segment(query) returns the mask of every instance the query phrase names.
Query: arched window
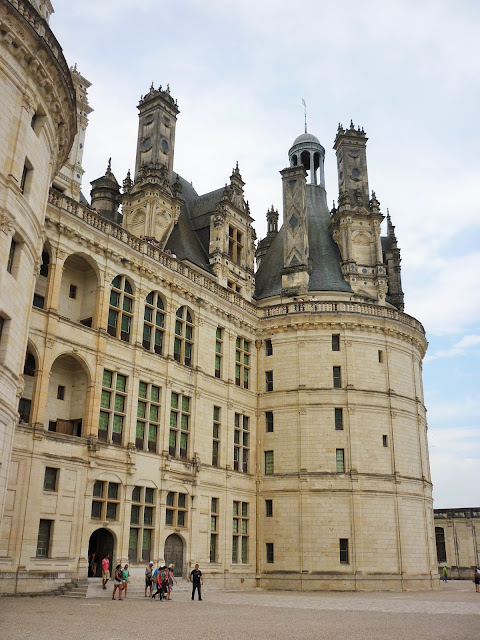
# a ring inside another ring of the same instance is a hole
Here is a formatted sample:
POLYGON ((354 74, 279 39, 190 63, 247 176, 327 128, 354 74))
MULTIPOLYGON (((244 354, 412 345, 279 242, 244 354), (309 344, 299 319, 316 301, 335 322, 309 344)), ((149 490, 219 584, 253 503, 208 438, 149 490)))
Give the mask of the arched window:
POLYGON ((133 305, 134 301, 132 288, 127 278, 123 275, 119 275, 114 278, 110 295, 110 304, 107 330, 109 334, 126 342, 130 342, 131 325, 133 317, 133 305))
POLYGON ((187 307, 183 306, 176 311, 175 328, 174 351, 174 359, 179 362, 188 366, 191 366, 193 353, 193 322, 192 317, 187 307))
POLYGON ((161 297, 158 292, 152 291, 147 296, 145 302, 144 318, 143 337, 142 344, 145 349, 161 355, 163 352, 163 342, 165 321, 165 316, 164 305, 161 297))

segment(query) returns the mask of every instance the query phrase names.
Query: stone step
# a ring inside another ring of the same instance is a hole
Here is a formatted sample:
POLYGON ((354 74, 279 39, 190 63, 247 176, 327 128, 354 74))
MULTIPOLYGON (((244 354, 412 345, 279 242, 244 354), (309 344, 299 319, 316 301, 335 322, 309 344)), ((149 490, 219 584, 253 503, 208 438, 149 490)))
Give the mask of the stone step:
MULTIPOLYGON (((111 598, 114 586, 113 581, 108 582, 106 591, 103 589, 101 580, 97 578, 89 578, 88 590, 86 596, 89 598, 111 598)), ((127 593, 127 598, 145 598, 145 588, 144 584, 135 583, 129 582, 127 593)), ((177 577, 177 584, 174 584, 173 590, 173 594, 181 592, 191 592, 192 585, 188 580, 180 578, 179 580, 177 577)), ((219 587, 209 585, 207 588, 210 591, 218 591, 219 587)), ((155 587, 152 591, 155 592, 155 587)))

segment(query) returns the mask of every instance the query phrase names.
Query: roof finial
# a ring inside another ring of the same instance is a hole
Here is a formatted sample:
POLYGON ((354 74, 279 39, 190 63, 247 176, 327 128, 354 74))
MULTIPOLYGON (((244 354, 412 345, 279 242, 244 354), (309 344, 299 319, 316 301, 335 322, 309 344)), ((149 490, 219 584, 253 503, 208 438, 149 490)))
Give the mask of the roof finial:
POLYGON ((307 115, 306 111, 307 111, 306 103, 305 99, 302 98, 302 103, 304 107, 304 115, 305 129, 305 133, 307 133, 307 115))
POLYGON ((107 168, 105 176, 111 174, 111 156, 108 160, 107 168))

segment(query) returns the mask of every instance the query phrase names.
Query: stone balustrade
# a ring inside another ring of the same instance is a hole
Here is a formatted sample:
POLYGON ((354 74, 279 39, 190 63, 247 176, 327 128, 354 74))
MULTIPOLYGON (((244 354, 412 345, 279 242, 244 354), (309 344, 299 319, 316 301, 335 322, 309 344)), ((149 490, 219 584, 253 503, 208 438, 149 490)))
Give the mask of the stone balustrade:
POLYGON ((158 248, 130 233, 115 223, 111 222, 89 208, 51 188, 49 195, 49 203, 65 211, 82 220, 90 226, 126 244, 132 249, 141 253, 158 262, 167 268, 187 278, 191 281, 258 318, 272 318, 278 316, 300 314, 316 314, 333 313, 358 314, 394 320, 417 330, 424 336, 425 332, 422 324, 414 318, 395 309, 367 303, 346 301, 342 302, 319 301, 311 298, 307 300, 294 300, 290 302, 265 306, 257 306, 245 300, 240 296, 226 288, 219 285, 213 279, 171 256, 167 254, 158 248))

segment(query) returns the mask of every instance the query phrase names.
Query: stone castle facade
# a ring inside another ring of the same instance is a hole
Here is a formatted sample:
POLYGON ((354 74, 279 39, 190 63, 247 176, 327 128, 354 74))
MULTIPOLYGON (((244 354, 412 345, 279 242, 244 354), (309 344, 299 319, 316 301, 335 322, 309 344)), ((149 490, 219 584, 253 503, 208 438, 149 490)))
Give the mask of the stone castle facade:
POLYGON ((427 345, 422 324, 404 312, 399 250, 390 217, 385 238, 381 236, 381 205, 368 186, 365 133, 361 128, 339 126, 335 140, 339 185, 338 206, 328 210, 324 178, 324 149, 315 136, 305 132, 291 145, 288 167, 283 170, 283 226, 274 206, 267 212, 268 234, 257 244, 240 169, 235 167, 226 186, 201 196, 174 169, 175 131, 179 109, 168 88, 152 88, 140 99, 135 171, 119 184, 109 163, 105 175, 92 182, 90 205, 81 193, 83 143, 89 115, 88 82, 75 68, 69 68, 47 21, 54 7, 43 1, 0 0, 1 77, 0 166, 0 516, 0 590, 11 593, 50 589, 59 583, 91 574, 89 558, 110 552, 115 560, 130 563, 134 577, 150 559, 174 562, 179 575, 198 562, 210 580, 223 586, 310 589, 427 589, 437 584, 432 498, 421 364, 427 345))

